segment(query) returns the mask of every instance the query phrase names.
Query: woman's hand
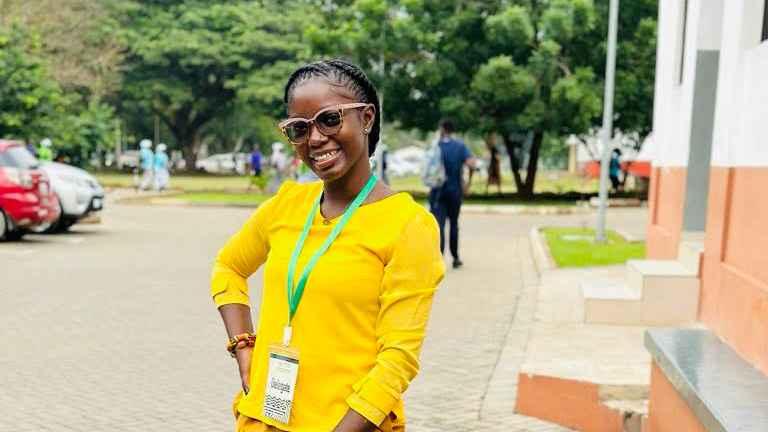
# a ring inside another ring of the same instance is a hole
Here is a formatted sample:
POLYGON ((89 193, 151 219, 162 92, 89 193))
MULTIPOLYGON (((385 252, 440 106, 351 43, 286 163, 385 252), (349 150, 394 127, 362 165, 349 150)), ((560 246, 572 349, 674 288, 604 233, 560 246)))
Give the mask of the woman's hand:
MULTIPOLYGON (((229 337, 240 334, 253 332, 253 327, 251 319, 249 306, 240 304, 228 304, 218 307, 223 320, 229 337)), ((243 347, 234 351, 237 362, 243 390, 247 394, 250 389, 250 370, 252 358, 253 347, 243 347)))
POLYGON ((236 358, 238 365, 242 388, 243 388, 244 394, 248 394, 250 390, 250 375, 253 347, 245 347, 236 351, 236 358))
POLYGON ((377 430, 376 426, 364 417, 350 408, 336 427, 335 426, 334 432, 372 432, 377 430))

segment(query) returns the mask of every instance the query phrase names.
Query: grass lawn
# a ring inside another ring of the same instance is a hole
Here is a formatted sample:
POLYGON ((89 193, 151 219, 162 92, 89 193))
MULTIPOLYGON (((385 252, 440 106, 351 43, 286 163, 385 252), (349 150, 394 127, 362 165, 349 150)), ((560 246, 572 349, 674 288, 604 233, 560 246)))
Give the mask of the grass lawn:
MULTIPOLYGON (((172 175, 170 185, 171 190, 182 192, 177 198, 197 203, 256 205, 268 197, 247 190, 249 180, 248 176, 192 174, 172 175)), ((503 196, 497 196, 497 190, 493 189, 486 195, 484 178, 476 178, 464 203, 469 204, 492 205, 555 206, 571 206, 577 203, 572 199, 553 197, 542 197, 529 201, 522 201, 514 196, 515 189, 511 176, 506 176, 502 186, 503 196)), ((537 180, 536 193, 589 192, 597 191, 596 182, 562 172, 541 172, 537 180)), ((391 187, 397 191, 407 191, 412 193, 419 202, 425 202, 428 192, 418 176, 391 178, 391 187)), ((132 174, 108 172, 94 174, 102 185, 109 188, 133 188, 135 179, 132 174)))
POLYGON ((180 199, 191 203, 200 204, 213 204, 249 206, 256 207, 270 197, 267 195, 256 193, 238 193, 216 192, 188 192, 172 197, 175 199, 180 199))
MULTIPOLYGON (((188 192, 219 191, 241 191, 245 192, 249 182, 249 178, 245 176, 226 176, 204 175, 173 175, 172 173, 170 184, 171 189, 178 189, 188 192)), ((134 187, 134 179, 131 174, 117 173, 96 173, 95 176, 104 187, 123 188, 130 188, 134 187)))
MULTIPOLYGON (((562 171, 538 172, 534 193, 558 193, 571 192, 596 193, 599 189, 599 183, 597 179, 588 179, 562 171)), ((391 184, 394 189, 412 191, 427 192, 427 188, 422 183, 418 176, 391 178, 391 184)), ((486 178, 482 176, 474 176, 470 190, 471 194, 483 196, 486 191, 486 178)), ((502 179, 502 194, 512 194, 516 192, 514 181, 510 173, 504 172, 502 179)), ((497 193, 498 189, 493 185, 490 189, 491 194, 497 193)))
POLYGON ((630 259, 641 259, 645 257, 645 242, 628 242, 614 231, 608 231, 608 243, 599 245, 594 242, 595 233, 593 229, 585 228, 569 228, 546 228, 542 230, 549 247, 551 255, 559 267, 579 267, 621 264, 630 259))

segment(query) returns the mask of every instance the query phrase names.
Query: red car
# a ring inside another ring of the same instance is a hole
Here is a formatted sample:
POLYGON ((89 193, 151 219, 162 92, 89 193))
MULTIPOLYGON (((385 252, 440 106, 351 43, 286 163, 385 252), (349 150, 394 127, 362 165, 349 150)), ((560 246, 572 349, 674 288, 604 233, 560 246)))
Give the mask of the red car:
POLYGON ((0 140, 0 239, 13 240, 19 239, 30 229, 48 225, 54 222, 59 218, 60 210, 46 174, 39 169, 39 162, 21 143, 16 141, 0 140))

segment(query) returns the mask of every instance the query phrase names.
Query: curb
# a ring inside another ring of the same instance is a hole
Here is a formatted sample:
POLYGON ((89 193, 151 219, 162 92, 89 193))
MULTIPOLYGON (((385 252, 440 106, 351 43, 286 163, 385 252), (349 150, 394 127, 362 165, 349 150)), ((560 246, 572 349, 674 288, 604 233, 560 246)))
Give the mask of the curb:
POLYGON ((540 231, 541 226, 534 226, 529 233, 529 237, 533 254, 535 265, 539 274, 545 271, 552 270, 557 267, 550 253, 547 244, 540 231))
MULTIPOLYGON (((589 214, 595 212, 591 208, 580 206, 535 206, 513 205, 488 205, 466 204, 462 206, 462 213, 496 215, 558 215, 589 214)), ((183 194, 176 192, 126 196, 115 198, 115 204, 140 204, 174 206, 205 207, 255 208, 259 205, 249 204, 205 202, 192 202, 179 198, 173 198, 183 194)))
POLYGON ((462 207, 462 212, 477 214, 492 214, 515 215, 560 215, 583 214, 589 214, 594 212, 594 209, 588 207, 573 205, 575 206, 537 206, 515 205, 505 205, 501 204, 497 205, 465 204, 462 207))

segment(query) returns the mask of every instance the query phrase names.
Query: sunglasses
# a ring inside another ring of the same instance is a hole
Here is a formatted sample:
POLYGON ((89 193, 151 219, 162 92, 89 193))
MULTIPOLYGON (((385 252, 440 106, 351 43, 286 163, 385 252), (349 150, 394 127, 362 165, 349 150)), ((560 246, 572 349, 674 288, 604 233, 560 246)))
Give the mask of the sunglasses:
POLYGON ((320 133, 326 136, 330 136, 334 135, 340 131, 343 125, 343 118, 346 110, 365 108, 373 105, 365 103, 350 103, 329 107, 317 112, 311 119, 307 119, 295 117, 281 121, 278 126, 281 131, 293 145, 303 145, 309 140, 311 125, 314 124, 320 133))

